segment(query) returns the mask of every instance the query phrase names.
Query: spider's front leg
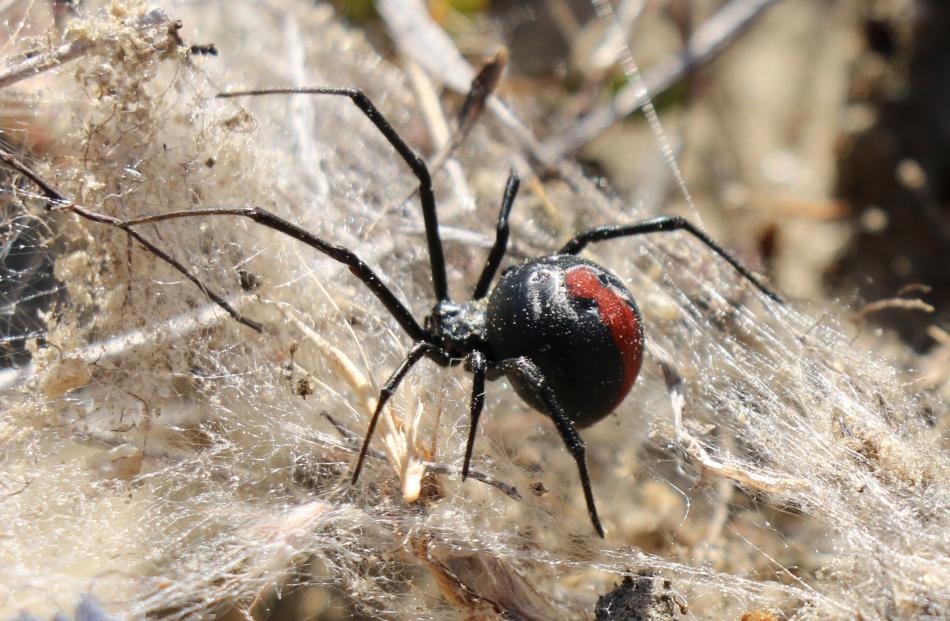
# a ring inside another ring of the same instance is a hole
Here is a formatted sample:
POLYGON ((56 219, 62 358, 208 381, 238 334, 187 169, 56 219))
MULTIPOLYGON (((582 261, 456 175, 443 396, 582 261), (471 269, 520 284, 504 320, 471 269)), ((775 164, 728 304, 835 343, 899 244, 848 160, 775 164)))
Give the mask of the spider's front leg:
POLYGON ((369 119, 408 166, 419 181, 418 191, 422 208, 434 290, 437 300, 448 300, 448 292, 444 254, 440 236, 431 174, 423 158, 409 147, 379 110, 362 91, 350 88, 330 87, 291 87, 283 88, 259 89, 219 93, 217 98, 228 98, 264 95, 321 95, 346 97, 369 119))
POLYGON ((428 336, 405 305, 401 303, 392 291, 367 264, 348 248, 327 242, 296 225, 265 210, 258 208, 211 208, 176 211, 139 217, 116 222, 115 226, 131 231, 132 226, 175 219, 201 217, 240 216, 282 233, 300 241, 348 267, 351 273, 364 283, 380 301, 410 337, 417 342, 425 340, 428 336))
POLYGON ((509 234, 509 216, 520 185, 520 179, 512 168, 509 174, 496 228, 496 238, 487 258, 482 272, 474 290, 472 300, 478 300, 484 298, 488 293, 493 278, 506 251, 509 234))
POLYGON ((38 186, 47 199, 46 210, 65 209, 86 220, 118 228, 137 241, 150 253, 167 264, 197 286, 204 294, 238 322, 258 332, 263 332, 263 326, 258 322, 248 318, 240 313, 222 296, 207 286, 182 263, 150 241, 131 227, 133 223, 87 209, 71 201, 10 152, 0 149, 0 162, 22 174, 38 186))
POLYGON ((369 446, 380 416, 385 405, 395 392, 399 385, 414 365, 426 355, 433 352, 436 348, 427 342, 422 341, 414 344, 400 365, 392 374, 382 388, 356 464, 352 476, 352 482, 355 486, 358 480, 369 446))
POLYGON ((586 445, 569 417, 558 402, 555 392, 547 382, 539 367, 525 356, 501 361, 497 366, 507 374, 515 376, 527 385, 533 387, 555 425, 568 450, 574 458, 577 465, 590 519, 598 535, 604 539, 605 534, 598 516, 594 500, 586 458, 586 445))
POLYGON ((485 355, 481 352, 476 350, 469 355, 467 365, 473 374, 473 384, 470 411, 470 428, 466 446, 462 471, 462 480, 466 480, 469 474, 470 463, 479 420, 484 406, 484 392, 487 363, 485 355))

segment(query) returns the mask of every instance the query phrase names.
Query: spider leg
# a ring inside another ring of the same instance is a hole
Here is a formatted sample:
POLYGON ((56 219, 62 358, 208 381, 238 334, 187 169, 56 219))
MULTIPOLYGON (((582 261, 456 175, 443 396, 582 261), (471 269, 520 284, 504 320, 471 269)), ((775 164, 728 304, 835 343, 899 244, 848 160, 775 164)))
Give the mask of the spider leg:
POLYGON ((0 160, 29 179, 39 187, 48 200, 47 210, 56 207, 70 211, 85 219, 119 228, 137 241, 151 253, 169 265, 193 283, 210 299, 237 321, 261 333, 263 329, 261 324, 242 315, 221 296, 207 286, 181 263, 134 230, 129 224, 116 218, 88 210, 70 201, 31 169, 21 162, 11 153, 0 150, 0 160))
POLYGON ((435 296, 439 301, 448 299, 448 294, 444 256, 439 230, 431 175, 424 160, 408 146, 369 98, 361 91, 356 89, 333 87, 315 87, 311 88, 285 88, 263 89, 219 93, 216 97, 223 98, 278 94, 300 94, 342 96, 349 98, 375 126, 406 163, 419 181, 419 194, 422 207, 435 296))
POLYGON ((473 300, 481 299, 487 294, 492 280, 506 251, 509 234, 509 224, 508 220, 520 183, 518 176, 513 169, 509 175, 496 228, 496 238, 487 258, 483 270, 477 283, 473 295, 473 300))
POLYGON ((479 420, 484 404, 484 392, 487 363, 485 355, 481 352, 476 350, 469 357, 469 363, 473 376, 473 385, 470 410, 470 429, 465 451, 462 473, 462 481, 466 480, 469 474, 470 463, 479 420))
POLYGON ((392 374, 382 388, 356 464, 352 476, 352 484, 357 483, 369 446, 383 408, 406 375, 421 358, 435 349, 431 344, 424 342, 416 342, 409 351, 401 364, 392 374))
POLYGON ((726 261, 741 275, 751 282, 761 292, 774 301, 784 303, 781 297, 766 286, 746 268, 707 235, 684 218, 677 216, 662 216, 630 225, 614 225, 598 227, 582 232, 566 243, 560 250, 560 254, 577 254, 589 243, 642 234, 683 230, 693 235, 726 261))
POLYGON ((498 366, 507 373, 518 376, 534 388, 546 407, 547 413, 555 424, 565 445, 577 464, 589 516, 596 532, 601 538, 605 537, 597 512, 593 495, 586 458, 586 445, 568 416, 558 402, 553 389, 547 383, 540 369, 526 357, 502 360, 498 366))
POLYGON ((382 281, 375 272, 352 251, 344 247, 324 241, 296 225, 265 210, 257 208, 222 208, 175 211, 129 219, 120 222, 125 227, 180 218, 214 216, 241 216, 294 238, 323 253, 344 265, 372 291, 410 337, 416 341, 426 341, 428 336, 424 329, 420 326, 408 309, 382 281))

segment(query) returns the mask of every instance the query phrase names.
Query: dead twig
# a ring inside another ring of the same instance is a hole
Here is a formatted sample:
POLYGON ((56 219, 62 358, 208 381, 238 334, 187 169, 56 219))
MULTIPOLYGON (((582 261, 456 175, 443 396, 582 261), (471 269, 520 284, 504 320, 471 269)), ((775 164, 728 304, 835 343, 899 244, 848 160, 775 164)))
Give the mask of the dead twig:
POLYGON ((855 320, 864 320, 870 315, 888 309, 915 310, 927 313, 932 313, 936 310, 933 306, 917 298, 911 299, 901 298, 897 297, 878 300, 868 304, 852 315, 855 320))
MULTIPOLYGON (((35 55, 13 64, 0 72, 0 89, 81 57, 98 45, 99 41, 87 38, 81 38, 60 46, 55 49, 35 55)), ((127 25, 136 29, 167 28, 177 39, 177 31, 181 24, 171 20, 163 11, 157 9, 128 21, 127 25)))

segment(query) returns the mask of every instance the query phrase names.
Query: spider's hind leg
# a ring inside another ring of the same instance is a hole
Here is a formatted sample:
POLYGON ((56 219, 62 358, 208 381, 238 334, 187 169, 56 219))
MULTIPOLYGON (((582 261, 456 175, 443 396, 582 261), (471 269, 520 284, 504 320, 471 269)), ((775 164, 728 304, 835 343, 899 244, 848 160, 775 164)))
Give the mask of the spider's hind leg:
POLYGON ((766 296, 779 303, 784 303, 781 297, 766 286, 748 269, 705 233, 687 220, 678 216, 662 216, 628 225, 611 225, 598 227, 582 232, 566 243, 559 252, 563 254, 577 254, 588 244, 623 237, 663 232, 684 231, 692 235, 725 260, 742 276, 749 281, 766 296))
POLYGON ((586 458, 586 445, 572 422, 558 402, 554 391, 546 381, 540 369, 529 358, 522 357, 503 360, 498 366, 507 373, 517 376, 527 384, 533 387, 544 404, 548 414, 555 424, 562 439, 577 465, 590 519, 596 532, 603 539, 605 535, 595 505, 586 458))
POLYGON ((401 364, 392 374, 382 388, 356 464, 352 476, 352 482, 355 486, 358 481, 369 446, 380 416, 384 407, 413 366, 427 354, 431 353, 435 348, 427 342, 417 342, 409 351, 401 364))

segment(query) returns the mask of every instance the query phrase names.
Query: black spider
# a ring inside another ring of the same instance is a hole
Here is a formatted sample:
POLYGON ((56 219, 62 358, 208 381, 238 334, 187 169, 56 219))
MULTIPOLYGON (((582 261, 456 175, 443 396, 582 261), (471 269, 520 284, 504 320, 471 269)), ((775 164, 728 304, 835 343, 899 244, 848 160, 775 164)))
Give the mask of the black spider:
POLYGON ((497 225, 496 239, 469 301, 456 303, 449 297, 431 176, 425 163, 401 138, 362 91, 339 88, 290 88, 221 93, 219 97, 276 94, 311 94, 346 96, 369 118, 418 178, 433 284, 436 301, 422 325, 371 268, 349 249, 324 241, 288 221, 260 208, 228 208, 179 211, 122 220, 87 210, 71 202, 11 154, 0 151, 0 159, 35 182, 49 199, 49 209, 67 209, 84 218, 120 228, 197 285, 205 294, 238 321, 260 332, 262 325, 239 314, 223 297, 208 288, 186 267, 133 230, 133 226, 172 219, 201 216, 242 216, 288 235, 342 263, 372 291, 414 343, 383 387, 351 479, 356 483, 382 409, 411 368, 425 356, 443 367, 463 364, 473 375, 470 427, 462 470, 463 479, 467 478, 478 422, 484 405, 484 382, 506 375, 520 396, 536 409, 550 417, 577 464, 589 515, 597 534, 604 536, 593 498, 585 455, 585 445, 577 430, 601 420, 621 403, 635 381, 642 362, 643 340, 639 310, 621 280, 597 264, 576 255, 589 243, 642 234, 681 230, 690 233, 718 254, 771 300, 782 300, 704 233, 680 217, 660 217, 629 225, 597 227, 576 235, 557 252, 505 270, 494 289, 490 287, 505 252, 509 231, 508 218, 520 183, 513 171, 509 176, 497 225))

